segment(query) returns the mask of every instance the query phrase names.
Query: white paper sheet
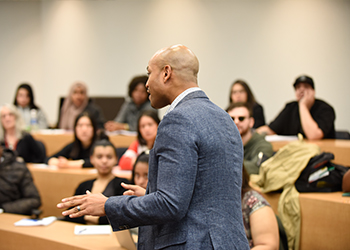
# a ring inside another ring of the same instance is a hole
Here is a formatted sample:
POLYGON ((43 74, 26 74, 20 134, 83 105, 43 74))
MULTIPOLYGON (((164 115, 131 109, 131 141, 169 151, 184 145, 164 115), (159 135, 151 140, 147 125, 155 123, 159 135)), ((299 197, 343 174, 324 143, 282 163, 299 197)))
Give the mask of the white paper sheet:
POLYGON ((41 219, 31 219, 27 218, 25 219, 21 219, 21 220, 14 223, 15 226, 45 226, 49 225, 57 219, 55 216, 52 216, 41 219))
POLYGON ((110 225, 84 225, 80 226, 76 225, 74 229, 74 234, 77 235, 96 235, 107 234, 111 234, 112 230, 110 225))

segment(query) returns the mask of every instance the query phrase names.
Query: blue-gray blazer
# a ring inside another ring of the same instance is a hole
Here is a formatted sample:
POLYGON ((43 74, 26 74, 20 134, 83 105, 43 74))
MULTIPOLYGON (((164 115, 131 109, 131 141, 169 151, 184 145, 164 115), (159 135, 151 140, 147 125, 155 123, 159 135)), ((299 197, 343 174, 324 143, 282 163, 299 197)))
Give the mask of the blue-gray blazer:
POLYGON ((243 148, 240 135, 235 125, 229 115, 210 101, 203 91, 196 91, 189 94, 176 106, 174 110, 165 115, 158 128, 158 132, 153 148, 150 152, 149 171, 149 180, 146 195, 142 197, 126 196, 109 198, 105 205, 106 214, 114 230, 118 230, 140 226, 138 249, 249 249, 243 225, 241 206, 241 189, 243 153, 243 148))

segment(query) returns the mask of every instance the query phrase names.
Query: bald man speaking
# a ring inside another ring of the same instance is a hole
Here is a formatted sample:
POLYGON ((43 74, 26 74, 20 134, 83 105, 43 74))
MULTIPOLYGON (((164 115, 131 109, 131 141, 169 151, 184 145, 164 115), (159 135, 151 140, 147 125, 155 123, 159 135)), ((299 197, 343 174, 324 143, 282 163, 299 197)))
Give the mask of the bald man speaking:
POLYGON ((106 215, 114 231, 136 227, 140 227, 139 232, 138 249, 238 249, 242 250, 249 249, 243 225, 241 206, 241 189, 243 153, 243 148, 239 133, 230 116, 223 110, 211 102, 203 91, 198 88, 197 79, 199 64, 197 57, 186 47, 182 45, 176 45, 159 50, 150 60, 147 69, 149 78, 146 84, 149 93, 152 106, 157 109, 170 105, 163 119, 159 125, 156 139, 153 148, 150 152, 149 171, 149 180, 145 196, 116 196, 108 198, 100 194, 88 194, 63 199, 58 208, 64 208, 75 207, 62 213, 74 217, 86 215, 101 216, 106 215))

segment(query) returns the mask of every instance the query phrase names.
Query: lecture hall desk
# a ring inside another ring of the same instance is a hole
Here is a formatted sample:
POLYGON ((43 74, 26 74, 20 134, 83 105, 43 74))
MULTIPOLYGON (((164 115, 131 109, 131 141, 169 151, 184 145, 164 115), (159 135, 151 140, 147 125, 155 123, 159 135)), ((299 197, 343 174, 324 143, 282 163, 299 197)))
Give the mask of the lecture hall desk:
MULTIPOLYGON (((306 142, 311 143, 317 144, 320 148, 322 153, 323 152, 329 152, 333 153, 335 157, 334 162, 335 163, 347 166, 350 166, 350 140, 328 139, 322 139, 324 140, 319 140, 313 141, 305 140, 306 142)), ((276 151, 282 147, 290 142, 291 141, 274 141, 272 142, 271 142, 274 151, 276 151)))
MULTIPOLYGON (((300 194, 300 198, 302 222, 301 227, 300 250, 325 249, 350 249, 347 237, 350 231, 350 198, 342 197, 340 192, 334 193, 306 193, 300 194)), ((55 215, 60 217, 61 211, 54 206, 62 198, 71 195, 75 190, 77 183, 95 176, 94 172, 88 169, 74 170, 59 170, 55 173, 50 170, 44 169, 34 169, 29 166, 30 170, 32 171, 35 182, 43 198, 43 216, 55 215)), ((337 140, 325 139, 317 141, 308 141, 311 143, 315 143, 320 146, 321 151, 332 152, 335 156, 334 162, 346 166, 350 166, 350 140, 337 140)), ((48 147, 48 155, 57 151, 73 139, 73 135, 66 134, 65 136, 59 135, 34 135, 35 138, 43 141, 48 147)), ((111 140, 115 140, 115 145, 121 147, 127 147, 137 137, 117 135, 113 135, 111 140)), ((264 195, 270 203, 276 213, 279 194, 270 193, 264 195)), ((276 141, 271 142, 275 151, 291 141, 276 141)))
MULTIPOLYGON (((300 250, 316 250, 323 249, 328 250, 341 249, 350 249, 349 237, 350 229, 350 197, 342 197, 343 192, 334 192, 330 193, 300 193, 299 196, 301 212, 301 217, 300 250)), ((335 157, 334 162, 346 166, 350 166, 350 140, 343 140, 323 139, 325 140, 311 141, 305 140, 310 143, 314 143, 320 146, 322 152, 329 152, 333 153, 335 157)), ((270 204, 277 215, 277 210, 280 193, 275 193, 271 193, 263 194, 270 204)), ((275 152, 290 141, 275 141, 271 143, 275 152)))
MULTIPOLYGON (((72 196, 79 183, 86 180, 96 178, 96 170, 92 169, 55 169, 42 166, 41 168, 31 164, 27 164, 33 176, 34 181, 40 193, 42 201, 41 209, 44 211, 41 217, 52 216, 50 215, 61 216, 61 211, 54 206, 64 197, 72 196)), ((46 152, 48 156, 57 152, 74 140, 74 136, 72 132, 70 132, 59 130, 44 130, 32 134, 35 139, 43 142, 46 148, 46 152)), ((117 134, 110 134, 109 138, 115 147, 128 147, 132 142, 136 140, 136 136, 133 134, 129 135, 117 134)), ((116 176, 129 179, 131 178, 131 171, 116 171, 116 176)))
MULTIPOLYGON (((300 250, 320 250, 350 249, 349 237, 350 229, 350 197, 342 197, 343 192, 333 192, 329 193, 300 193, 299 196, 301 215, 300 250)), ((278 200, 281 194, 277 193, 267 193, 263 195, 270 204, 276 214, 278 214, 278 200)))
MULTIPOLYGON (((53 155, 59 151, 65 146, 70 143, 73 142, 74 138, 74 134, 71 132, 65 132, 63 133, 58 131, 52 130, 52 132, 40 133, 41 132, 33 133, 32 132, 32 136, 37 140, 42 141, 46 148, 46 152, 47 156, 53 155)), ((115 134, 111 134, 113 135, 109 135, 109 140, 113 143, 115 147, 124 147, 128 148, 132 142, 136 140, 136 135, 129 135, 115 134)))
POLYGON ((60 250, 84 250, 82 249, 91 250, 127 250, 121 247, 115 235, 117 232, 112 233, 109 235, 74 235, 74 227, 79 224, 69 222, 59 221, 55 221, 51 224, 47 226, 22 227, 14 226, 15 222, 23 218, 27 218, 27 216, 4 213, 0 214, 0 249, 5 250, 16 250, 20 249, 37 250, 45 250, 49 249, 60 250))
MULTIPOLYGON (((93 179, 97 177, 97 172, 95 168, 73 169, 60 169, 47 166, 48 165, 27 164, 29 169, 32 174, 34 182, 40 194, 41 198, 42 205, 40 208, 43 212, 40 217, 53 216, 62 216, 61 214, 62 210, 56 208, 56 204, 60 202, 62 198, 69 197, 73 195, 75 190, 81 182, 89 179, 93 179)), ((119 170, 119 167, 115 167, 113 171, 114 174, 119 177, 129 179, 131 178, 131 171, 125 171, 119 170)))

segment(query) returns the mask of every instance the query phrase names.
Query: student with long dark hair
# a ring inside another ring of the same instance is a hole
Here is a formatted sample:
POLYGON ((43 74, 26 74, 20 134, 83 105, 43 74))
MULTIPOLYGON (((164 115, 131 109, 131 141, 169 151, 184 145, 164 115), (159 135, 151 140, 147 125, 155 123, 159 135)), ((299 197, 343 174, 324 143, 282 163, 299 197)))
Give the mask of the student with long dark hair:
POLYGON ((230 90, 229 101, 229 105, 227 106, 230 106, 230 104, 240 102, 247 103, 249 107, 253 112, 253 117, 255 121, 253 127, 253 128, 257 128, 261 126, 265 125, 265 120, 263 108, 256 100, 250 88, 246 82, 242 80, 235 80, 231 86, 230 90))
POLYGON ((122 186, 128 190, 124 192, 124 195, 144 196, 145 194, 148 182, 149 164, 149 152, 147 151, 142 153, 137 157, 137 158, 133 167, 131 184, 128 184, 122 183, 122 186))
POLYGON ((152 149, 157 133, 158 126, 160 122, 160 120, 156 112, 150 110, 146 110, 141 113, 138 120, 137 125, 138 123, 137 130, 137 140, 133 142, 122 156, 119 162, 119 166, 124 170, 131 170, 136 159, 138 155, 145 151, 152 149))
POLYGON ((76 117, 74 124, 74 141, 66 146, 61 150, 47 159, 46 162, 49 165, 53 165, 57 166, 61 168, 86 168, 93 167, 90 161, 90 151, 92 145, 96 139, 97 135, 97 128, 96 123, 94 119, 91 114, 87 112, 83 112, 76 117))
POLYGON ((32 88, 28 83, 23 83, 18 86, 15 96, 14 101, 14 105, 16 106, 24 121, 26 126, 26 129, 29 130, 31 129, 31 117, 33 113, 33 111, 37 121, 37 128, 40 129, 46 129, 48 126, 47 120, 45 115, 43 111, 35 104, 34 100, 34 96, 32 88))

